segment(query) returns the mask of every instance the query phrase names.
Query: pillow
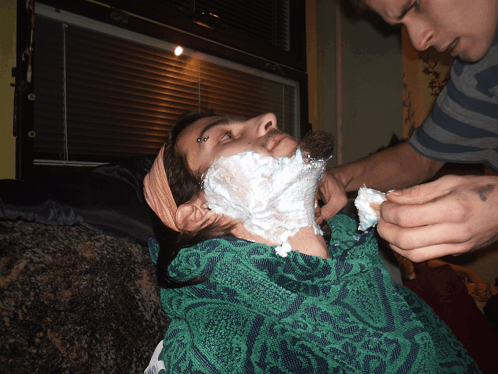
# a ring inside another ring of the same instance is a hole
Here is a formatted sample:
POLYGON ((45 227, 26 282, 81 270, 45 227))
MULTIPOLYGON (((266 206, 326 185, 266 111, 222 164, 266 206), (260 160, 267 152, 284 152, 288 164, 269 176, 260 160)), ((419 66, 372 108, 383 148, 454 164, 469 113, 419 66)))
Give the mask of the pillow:
POLYGON ((149 209, 144 197, 142 187, 143 179, 152 166, 155 156, 148 155, 132 157, 122 161, 97 167, 88 171, 36 178, 24 181, 12 180, 0 180, 0 220, 19 220, 54 225, 72 225, 79 224, 104 234, 146 246, 148 238, 153 236, 149 215, 149 209))

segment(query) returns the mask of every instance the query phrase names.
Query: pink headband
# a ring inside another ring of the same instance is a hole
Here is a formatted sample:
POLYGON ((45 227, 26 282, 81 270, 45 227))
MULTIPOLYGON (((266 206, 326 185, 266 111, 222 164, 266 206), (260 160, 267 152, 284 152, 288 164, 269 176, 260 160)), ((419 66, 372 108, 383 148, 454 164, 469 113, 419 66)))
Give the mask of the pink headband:
POLYGON ((145 198, 148 204, 166 226, 176 231, 179 231, 175 223, 175 217, 177 209, 177 206, 172 195, 164 167, 164 145, 163 145, 151 169, 144 179, 144 190, 145 198))

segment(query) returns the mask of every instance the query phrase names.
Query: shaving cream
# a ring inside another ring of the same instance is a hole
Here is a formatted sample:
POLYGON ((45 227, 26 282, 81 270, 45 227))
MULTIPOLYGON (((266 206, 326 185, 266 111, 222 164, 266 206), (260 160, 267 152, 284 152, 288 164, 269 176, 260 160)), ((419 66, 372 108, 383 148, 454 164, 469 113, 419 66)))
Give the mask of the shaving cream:
MULTIPOLYGON (((216 213, 226 215, 233 219, 241 221, 246 229, 250 232, 277 244, 283 244, 303 227, 313 227, 315 234, 323 234, 316 222, 314 212, 316 190, 325 170, 326 160, 304 160, 299 147, 292 157, 274 158, 270 156, 265 156, 249 150, 227 157, 222 157, 216 160, 204 175, 203 185, 207 206, 216 213)), ((281 250, 288 252, 287 243, 281 250)))

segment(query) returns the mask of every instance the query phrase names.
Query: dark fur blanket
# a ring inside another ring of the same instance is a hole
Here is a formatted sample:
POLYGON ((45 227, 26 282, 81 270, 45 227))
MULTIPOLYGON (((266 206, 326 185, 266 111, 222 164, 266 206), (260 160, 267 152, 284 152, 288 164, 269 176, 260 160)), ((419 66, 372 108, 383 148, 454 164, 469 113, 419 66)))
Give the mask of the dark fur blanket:
POLYGON ((168 321, 160 305, 158 288, 155 278, 155 270, 147 248, 94 232, 82 226, 52 226, 22 222, 0 222, 0 373, 136 373, 143 372, 158 342, 162 340, 168 321))

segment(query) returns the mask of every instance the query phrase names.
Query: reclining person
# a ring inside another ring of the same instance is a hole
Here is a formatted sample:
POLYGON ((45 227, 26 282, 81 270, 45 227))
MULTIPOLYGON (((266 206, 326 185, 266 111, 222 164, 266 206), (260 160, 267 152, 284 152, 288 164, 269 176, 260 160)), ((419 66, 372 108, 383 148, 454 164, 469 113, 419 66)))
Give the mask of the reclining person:
POLYGON ((310 222, 314 208, 314 196, 320 177, 321 162, 331 150, 321 136, 311 139, 311 149, 278 130, 275 115, 267 114, 247 120, 200 114, 193 114, 179 119, 143 183, 146 199, 153 212, 153 225, 160 248, 157 269, 162 304, 171 321, 160 349, 159 359, 170 373, 264 373, 268 372, 303 373, 478 373, 479 369, 449 329, 429 308, 407 289, 393 283, 377 251, 377 245, 372 229, 360 234, 356 220, 341 213, 328 221, 331 231, 331 241, 326 244, 314 222, 310 222), (282 174, 307 190, 303 192, 289 185, 297 205, 304 204, 303 210, 310 211, 298 225, 284 224, 281 232, 264 224, 254 230, 258 222, 286 221, 297 211, 286 211, 290 204, 274 204, 275 200, 289 201, 290 196, 276 196, 270 193, 278 184, 272 174, 282 174), (250 199, 264 199, 270 208, 267 217, 251 219, 252 210, 259 206, 250 199), (246 210, 245 221, 218 213, 222 197, 227 200, 224 210, 234 217, 246 210), (237 188, 251 184, 247 178, 258 179, 258 184, 246 191, 237 188), (296 162, 304 165, 308 181, 298 177, 302 170, 296 162), (265 174, 259 166, 266 163, 275 168, 265 174), (245 173, 244 167, 254 167, 255 172, 245 173))

